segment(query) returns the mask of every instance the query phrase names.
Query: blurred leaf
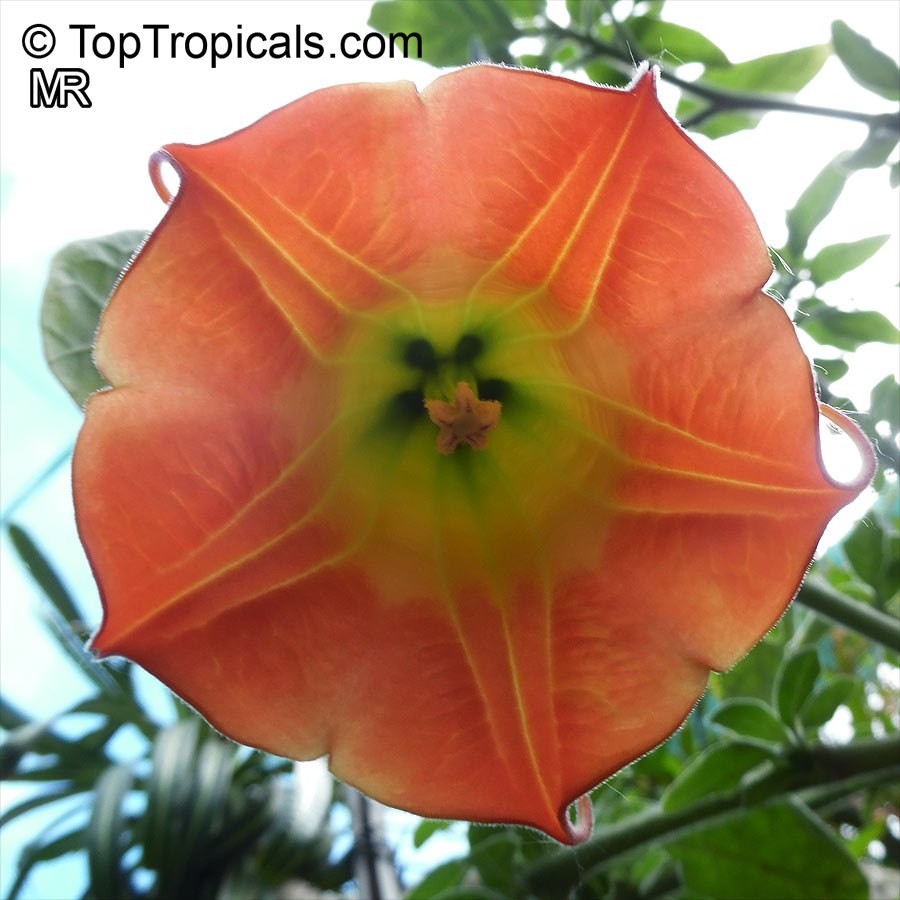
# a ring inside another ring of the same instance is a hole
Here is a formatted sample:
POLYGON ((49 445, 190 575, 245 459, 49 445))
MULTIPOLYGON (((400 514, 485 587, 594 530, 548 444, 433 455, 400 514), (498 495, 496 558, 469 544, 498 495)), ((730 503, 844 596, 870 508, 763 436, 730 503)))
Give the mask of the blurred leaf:
POLYGON ((900 161, 896 161, 891 165, 889 178, 891 187, 896 189, 900 184, 900 161))
POLYGON ((601 15, 604 10, 603 0, 566 0, 566 8, 573 25, 583 31, 588 32, 595 23, 599 22, 601 15))
MULTIPOLYGON (((696 83, 719 89, 726 93, 770 93, 782 98, 789 98, 808 84, 819 71, 830 53, 830 44, 811 46, 765 56, 728 66, 708 67, 696 83)), ((692 129, 713 139, 756 126, 767 110, 730 111, 725 98, 720 109, 708 100, 691 94, 687 88, 676 110, 676 118, 692 129), (691 121, 699 116, 695 123, 691 121)))
POLYGON ((0 828, 22 815, 46 805, 57 802, 72 796, 80 791, 69 786, 53 790, 45 791, 6 808, 0 816, 0 828))
POLYGON ((877 516, 870 515, 857 523, 844 542, 843 549, 854 570, 861 579, 873 588, 875 599, 879 606, 883 604, 900 588, 900 542, 896 534, 887 534, 882 527, 877 516))
POLYGON ((810 237, 818 225, 832 210, 846 183, 848 174, 836 160, 826 165, 801 195, 794 207, 788 211, 786 218, 788 233, 787 250, 795 257, 800 258, 805 250, 810 237))
POLYGON ((90 884, 89 895, 97 900, 118 900, 132 896, 123 867, 122 856, 129 844, 123 805, 133 781, 130 767, 116 764, 105 771, 97 784, 90 818, 85 833, 85 843, 87 851, 90 884))
POLYGON ((842 21, 838 20, 832 23, 832 41, 835 52, 853 79, 866 88, 889 100, 900 100, 900 68, 895 60, 873 46, 870 40, 857 33, 842 21))
POLYGON ((663 794, 662 805, 667 812, 683 808, 712 793, 726 792, 736 787, 744 776, 755 767, 771 758, 769 751, 759 745, 733 742, 723 742, 709 747, 687 765, 663 794))
POLYGON ((508 896, 486 887, 463 885, 458 885, 442 891, 434 896, 434 900, 509 900, 508 896))
POLYGON ((43 618, 57 644, 88 680, 101 690, 111 693, 130 692, 130 686, 126 677, 98 662, 85 648, 83 642, 88 633, 88 627, 80 610, 47 558, 25 530, 16 525, 9 525, 8 532, 12 543, 22 561, 51 604, 43 618))
POLYGON ((196 757, 191 787, 190 809, 186 812, 183 839, 188 847, 203 847, 222 829, 231 781, 234 747, 215 736, 203 742, 196 757))
POLYGON ((91 354, 100 315, 119 276, 146 236, 143 231, 124 231, 102 237, 74 242, 61 249, 52 260, 41 307, 41 326, 45 355, 53 373, 79 406, 83 406, 90 394, 107 384, 94 366, 91 354))
POLYGON ((482 882, 486 887, 500 892, 502 896, 512 896, 519 892, 515 862, 518 843, 518 835, 514 830, 505 828, 500 829, 474 824, 469 826, 470 860, 475 867, 482 882))
POLYGON ((722 697, 748 696, 768 700, 771 694, 772 674, 777 668, 782 658, 782 649, 771 640, 771 635, 763 640, 729 671, 721 674, 712 674, 712 684, 722 697))
POLYGON ((714 710, 709 718, 710 722, 739 736, 777 744, 782 743, 790 737, 784 725, 779 719, 775 711, 769 704, 754 698, 727 700, 714 710))
POLYGON ((729 61, 724 52, 709 39, 695 30, 650 16, 636 16, 628 19, 629 32, 639 41, 640 48, 646 56, 667 61, 671 58, 676 65, 693 62, 698 62, 708 66, 729 66, 729 61))
POLYGON ((601 58, 598 58, 588 63, 584 66, 585 74, 594 82, 598 84, 621 87, 627 84, 631 80, 630 76, 601 58))
MULTIPOLYGON (((900 332, 885 316, 878 312, 857 310, 845 312, 823 304, 814 307, 812 313, 798 319, 797 324, 820 344, 833 346, 839 349, 851 351, 868 342, 876 342, 894 344, 900 342, 900 332)), ((801 310, 805 311, 811 307, 801 302, 801 310)))
POLYGON ((152 750, 152 769, 147 782, 147 795, 142 864, 160 872, 159 892, 170 897, 183 895, 183 878, 191 857, 196 848, 185 840, 192 800, 193 766, 196 751, 199 725, 198 720, 178 721, 160 732, 152 750))
POLYGON ((436 897, 442 892, 448 889, 459 885, 469 869, 469 863, 464 858, 447 862, 437 866, 417 885, 406 894, 404 900, 429 900, 436 897))
POLYGON ((808 808, 796 801, 785 801, 757 808, 689 835, 669 845, 668 850, 681 862, 687 896, 756 900, 820 900, 827 897, 843 900, 869 900, 868 885, 857 864, 838 839, 808 808))
POLYGON ((820 672, 818 653, 815 647, 807 646, 798 649, 786 657, 776 675, 773 693, 775 705, 783 722, 788 725, 792 725, 801 708, 811 694, 820 672))
POLYGON ((867 168, 878 168, 886 163, 898 142, 896 123, 892 120, 890 124, 885 123, 888 127, 871 127, 865 140, 854 152, 845 154, 840 161, 845 169, 856 170, 867 168))
POLYGON ((802 706, 800 712, 800 718, 804 725, 813 728, 818 728, 830 720, 839 706, 848 702, 856 690, 861 690, 861 681, 851 675, 837 674, 826 683, 817 688, 802 706))
POLYGON ((439 831, 447 829, 452 823, 447 820, 425 819, 419 823, 413 834, 413 846, 417 849, 421 847, 431 836, 439 831))
POLYGON ((39 863, 49 861, 70 853, 81 851, 84 846, 84 828, 76 828, 56 838, 47 837, 52 833, 54 826, 52 825, 41 833, 38 838, 23 847, 18 857, 16 878, 5 900, 16 900, 16 899, 33 867, 39 863))
POLYGON ((864 263, 876 253, 889 239, 890 235, 879 235, 847 243, 839 243, 826 246, 809 262, 810 278, 815 284, 820 285, 835 280, 864 263))
POLYGON ((18 555, 47 598, 53 605, 64 621, 70 624, 75 630, 86 630, 86 624, 81 613, 72 597, 47 559, 24 529, 13 524, 8 527, 8 535, 18 555))
POLYGON ((546 7, 546 0, 499 0, 500 4, 515 18, 520 19, 530 19, 544 12, 546 7))
POLYGON ((892 432, 896 433, 900 428, 900 385, 893 374, 887 374, 872 390, 870 396, 870 416, 874 422, 887 422, 892 432))
POLYGON ((10 730, 29 723, 33 720, 17 708, 4 697, 0 695, 0 728, 6 730, 10 730))
MULTIPOLYGON (((509 50, 509 44, 519 35, 511 16, 511 3, 494 0, 431 0, 425 4, 417 0, 378 0, 371 9, 368 25, 386 35, 395 32, 416 32, 423 35, 422 49, 423 59, 436 66, 462 65, 472 61, 473 40, 477 40, 483 47, 491 61, 511 63, 515 61, 509 50)), ((526 9, 535 5, 526 3, 517 8, 526 9)))
POLYGON ((844 359, 825 359, 816 357, 813 361, 817 377, 820 383, 824 381, 827 385, 839 380, 846 375, 849 370, 849 365, 844 359))

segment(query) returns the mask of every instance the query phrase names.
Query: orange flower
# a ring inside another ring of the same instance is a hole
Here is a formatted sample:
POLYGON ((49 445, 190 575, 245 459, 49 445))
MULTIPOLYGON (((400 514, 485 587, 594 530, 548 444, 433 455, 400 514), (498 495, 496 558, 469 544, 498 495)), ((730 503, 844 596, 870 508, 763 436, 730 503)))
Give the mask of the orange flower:
POLYGON ((660 109, 649 73, 627 91, 590 87, 545 74, 481 66, 439 78, 420 95, 408 84, 346 86, 314 93, 227 138, 202 146, 171 145, 153 163, 169 160, 182 179, 169 211, 115 292, 101 325, 95 360, 114 388, 90 399, 74 462, 78 525, 103 594, 105 615, 93 647, 139 661, 235 739, 296 759, 328 754, 335 774, 386 803, 426 815, 530 824, 565 842, 586 835, 566 817, 567 804, 676 729, 704 689, 710 670, 731 666, 777 621, 797 588, 827 519, 857 494, 871 474, 871 451, 851 424, 840 418, 866 456, 865 470, 853 485, 836 485, 821 469, 817 435, 819 415, 810 369, 780 304, 759 290, 771 273, 766 247, 737 189, 660 109))

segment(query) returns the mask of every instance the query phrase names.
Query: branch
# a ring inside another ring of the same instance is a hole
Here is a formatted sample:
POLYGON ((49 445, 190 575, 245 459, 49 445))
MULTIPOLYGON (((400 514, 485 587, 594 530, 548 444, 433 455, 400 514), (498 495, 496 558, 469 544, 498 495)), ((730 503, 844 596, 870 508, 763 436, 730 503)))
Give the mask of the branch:
MULTIPOLYGON (((873 128, 879 128, 900 134, 900 114, 872 114, 851 110, 797 103, 766 94, 729 91, 697 81, 686 81, 660 65, 660 77, 683 90, 712 103, 712 108, 700 112, 683 124, 696 124, 714 114, 728 110, 746 110, 779 111, 835 118, 858 122, 873 128)), ((551 23, 536 30, 523 31, 523 34, 546 37, 566 38, 577 42, 594 53, 626 64, 630 68, 641 61, 640 57, 625 53, 614 46, 585 33, 551 23)))
POLYGON ((900 653, 900 620, 886 614, 866 603, 849 598, 820 578, 813 576, 805 581, 794 601, 858 633, 896 653, 900 653))
POLYGON ((790 758, 791 765, 787 768, 769 766, 749 776, 735 789, 726 793, 713 793, 686 807, 666 812, 659 803, 596 833, 594 837, 578 847, 565 849, 537 861, 525 871, 525 881, 534 891, 553 891, 558 895, 578 883, 586 870, 611 862, 651 844, 659 846, 768 802, 794 794, 804 802, 820 802, 824 791, 832 798, 900 778, 900 735, 887 739, 860 741, 837 747, 818 743, 810 745, 798 756, 790 758))

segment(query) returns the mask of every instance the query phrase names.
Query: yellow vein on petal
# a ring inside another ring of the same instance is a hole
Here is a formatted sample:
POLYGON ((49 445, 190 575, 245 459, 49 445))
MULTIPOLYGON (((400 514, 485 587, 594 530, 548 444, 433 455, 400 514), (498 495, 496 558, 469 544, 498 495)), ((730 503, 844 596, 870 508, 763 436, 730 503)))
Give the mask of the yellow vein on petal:
POLYGON ((510 599, 506 587, 499 582, 498 574, 500 568, 497 562, 490 531, 486 528, 477 493, 473 490, 468 491, 468 497, 473 513, 472 519, 481 537, 480 543, 486 570, 490 576, 494 593, 498 600, 498 607, 503 630, 506 659, 516 704, 516 713, 533 777, 551 817, 555 820, 557 811, 544 778, 540 760, 533 739, 533 729, 530 720, 527 700, 523 693, 519 667, 514 650, 514 641, 509 627, 507 607, 510 599))
MULTIPOLYGON (((307 524, 321 512, 339 485, 348 467, 349 455, 343 459, 341 466, 316 504, 311 507, 298 519, 257 546, 169 597, 123 631, 120 636, 134 632, 196 591, 208 586, 231 572, 256 559, 307 524)), ((367 521, 367 528, 352 543, 331 557, 318 561, 308 569, 279 584, 268 586, 262 591, 229 604, 216 611, 218 615, 272 591, 299 581, 330 565, 334 565, 356 552, 369 537, 390 480, 384 478, 377 496, 375 509, 367 521)), ((361 442, 354 450, 366 452, 361 442)), ((396 471, 396 463, 391 468, 391 475, 396 471)))
POLYGON ((572 382, 543 379, 518 379, 516 384, 550 388, 554 390, 567 390, 583 395, 596 402, 664 431, 672 433, 710 449, 759 462, 767 463, 773 467, 791 471, 795 468, 791 464, 779 459, 774 459, 708 440, 680 427, 653 416, 645 411, 626 403, 611 398, 598 392, 572 382))
MULTIPOLYGON (((379 402, 370 402, 342 411, 340 415, 331 420, 302 451, 293 457, 271 482, 258 492, 213 531, 206 535, 205 539, 182 558, 158 570, 158 574, 165 574, 184 565, 222 537, 230 530, 240 523, 241 518, 251 511, 254 507, 278 490, 309 458, 334 430, 353 417, 369 411, 378 406, 379 402)), ((335 486, 333 482, 329 489, 335 486)))
MULTIPOLYGON (((608 183, 613 170, 623 153, 626 141, 630 135, 641 108, 641 103, 635 103, 634 108, 612 153, 607 160, 603 173, 597 181, 572 230, 558 254, 550 271, 540 284, 515 302, 505 307, 490 320, 491 324, 516 311, 542 293, 557 274, 573 244, 581 234, 603 191, 608 183)), ((600 138, 599 134, 578 156, 574 164, 556 190, 502 257, 479 280, 472 293, 498 268, 507 261, 536 227, 562 194, 577 171, 600 138)), ((594 285, 598 284, 612 251, 612 244, 628 211, 630 201, 640 177, 639 171, 632 184, 627 203, 622 204, 622 208, 604 258, 599 267, 599 273, 594 280, 594 285)), ((585 319, 593 304, 594 289, 587 294, 584 307, 578 321, 579 326, 585 319)))
POLYGON ((642 469, 695 480, 721 484, 763 493, 783 494, 789 496, 826 496, 834 493, 832 488, 814 488, 783 486, 750 481, 719 475, 674 467, 643 460, 630 456, 613 443, 604 439, 584 426, 569 421, 564 417, 560 417, 559 422, 563 424, 592 443, 602 446, 612 456, 621 460, 634 469, 642 469))
MULTIPOLYGON (((321 283, 275 240, 271 236, 257 219, 216 182, 204 176, 203 181, 213 190, 236 212, 246 221, 266 246, 270 247, 288 267, 292 269, 339 312, 346 316, 364 319, 380 327, 387 328, 389 327, 379 315, 350 307, 338 300, 336 296, 321 283)), ((228 242, 237 252, 236 245, 226 238, 228 242)), ((220 233, 224 238, 226 231, 220 228, 220 233)), ((248 264, 250 270, 255 272, 255 267, 248 264)), ((286 311, 279 303, 279 307, 285 315, 286 311)), ((348 255, 348 258, 360 263, 353 257, 348 255)), ((267 291, 267 295, 274 299, 273 295, 267 291)), ((244 261, 243 254, 239 254, 244 261)), ((298 332, 302 337, 302 332, 298 332)))
POLYGON ((484 454, 481 461, 492 470, 492 483, 502 488, 507 500, 508 508, 515 512, 527 533, 533 548, 533 557, 537 562, 542 600, 544 605, 545 618, 543 623, 544 653, 546 662, 549 704, 553 712, 553 720, 556 755, 556 759, 552 761, 551 771, 559 772, 562 749, 554 699, 555 687, 555 660, 553 652, 552 620, 553 612, 553 599, 552 582, 544 543, 535 526, 534 519, 523 506, 520 492, 514 487, 508 474, 503 468, 494 454, 484 454))
POLYGON ((322 354, 320 350, 300 327, 294 319, 289 310, 279 299, 276 293, 271 290, 239 247, 228 237, 226 232, 220 229, 220 234, 223 240, 251 274, 264 294, 281 315, 293 332, 299 339, 302 345, 318 363, 326 366, 334 364, 332 360, 322 354))
MULTIPOLYGON (((379 480, 379 488, 364 525, 355 538, 339 551, 317 561, 308 567, 278 582, 266 586, 262 589, 231 602, 216 611, 215 616, 252 602, 270 593, 295 585, 324 570, 335 566, 351 558, 364 547, 371 536, 383 506, 388 490, 392 486, 399 467, 400 452, 392 455, 393 464, 388 469, 388 473, 379 480)), ((212 581, 234 567, 228 566, 213 576, 212 581)), ((289 532, 294 530, 293 526, 280 535, 277 542, 287 536, 289 532)), ((246 557, 240 563, 247 561, 246 557)))
MULTIPOLYGON (((469 323, 472 304, 485 282, 513 257, 516 252, 538 226, 564 192, 575 177, 579 168, 591 149, 599 139, 599 135, 578 153, 573 164, 542 206, 538 208, 528 223, 499 259, 494 262, 479 278, 473 286, 466 299, 463 318, 464 323, 469 323)), ((539 292, 539 288, 511 306, 518 307, 526 299, 539 292)))
POLYGON ((506 769, 512 782, 514 778, 506 752, 499 738, 489 694, 479 675, 477 665, 460 619, 452 587, 448 577, 443 537, 444 510, 444 493, 447 482, 443 470, 442 460, 435 456, 434 517, 434 550, 435 570, 439 586, 453 627, 462 650, 466 665, 477 693, 481 700, 491 739, 498 757, 506 769))
POLYGON ((312 235, 323 243, 344 260, 353 264, 377 281, 395 290, 411 304, 415 312, 419 327, 425 332, 426 325, 419 298, 407 287, 376 270, 337 244, 328 236, 318 230, 306 219, 288 207, 277 197, 266 193, 265 189, 257 182, 253 182, 274 202, 287 214, 298 222, 312 235))

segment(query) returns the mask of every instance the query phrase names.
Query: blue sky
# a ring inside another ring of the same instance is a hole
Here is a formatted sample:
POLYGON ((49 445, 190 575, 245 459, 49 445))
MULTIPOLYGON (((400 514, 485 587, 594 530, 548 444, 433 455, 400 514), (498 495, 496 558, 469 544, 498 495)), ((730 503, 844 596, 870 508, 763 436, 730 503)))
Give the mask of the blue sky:
MULTIPOLYGON (((38 478, 42 483, 14 513, 13 520, 29 529, 50 555, 94 622, 100 614, 96 591, 75 534, 67 463, 43 475, 73 445, 81 414, 46 369, 41 353, 37 311, 51 254, 68 241, 129 228, 152 228, 165 210, 147 178, 147 159, 159 145, 174 140, 195 143, 218 137, 315 88, 343 82, 409 79, 424 87, 437 71, 414 61, 364 60, 225 61, 214 69, 204 60, 139 57, 119 70, 114 59, 78 61, 74 23, 92 23, 109 32, 136 30, 144 23, 166 23, 185 31, 264 31, 292 30, 297 23, 334 41, 345 31, 365 32, 369 2, 182 2, 78 3, 5 0, 0 8, 0 160, 2 164, 0 271, 0 509, 5 515, 38 478), (51 26, 59 39, 51 60, 55 66, 85 66, 91 77, 92 109, 32 109, 28 102, 28 71, 33 65, 22 49, 22 32, 35 22, 51 26)), ((900 5, 890 0, 845 2, 669 0, 670 18, 704 31, 736 61, 827 40, 831 19, 842 18, 896 58, 900 31, 900 5)), ((783 212, 827 161, 864 138, 863 128, 821 119, 770 115, 756 131, 702 145, 743 190, 770 244, 776 246, 785 239, 783 212)), ((37 716, 49 716, 83 697, 87 686, 56 654, 40 623, 38 598, 3 538, 0 560, 0 678, 5 695, 37 716)), ((832 225, 814 238, 813 246, 890 232, 893 239, 867 268, 828 287, 828 294, 845 305, 880 309, 896 320, 897 235, 896 202, 881 171, 854 175, 854 201, 842 200, 832 225)), ((800 98, 806 102, 877 111, 887 106, 852 83, 834 59, 800 98)), ((0 896, 6 893, 16 846, 29 835, 30 821, 4 832, 0 863, 0 896)), ((24 896, 49 898, 70 875, 57 872, 34 876, 24 896)), ((865 350, 877 373, 896 366, 894 350, 869 345, 865 350)), ((863 404, 875 376, 862 373, 857 384, 842 385, 863 404)), ((17 792, 4 786, 0 802, 8 802, 17 792)))

